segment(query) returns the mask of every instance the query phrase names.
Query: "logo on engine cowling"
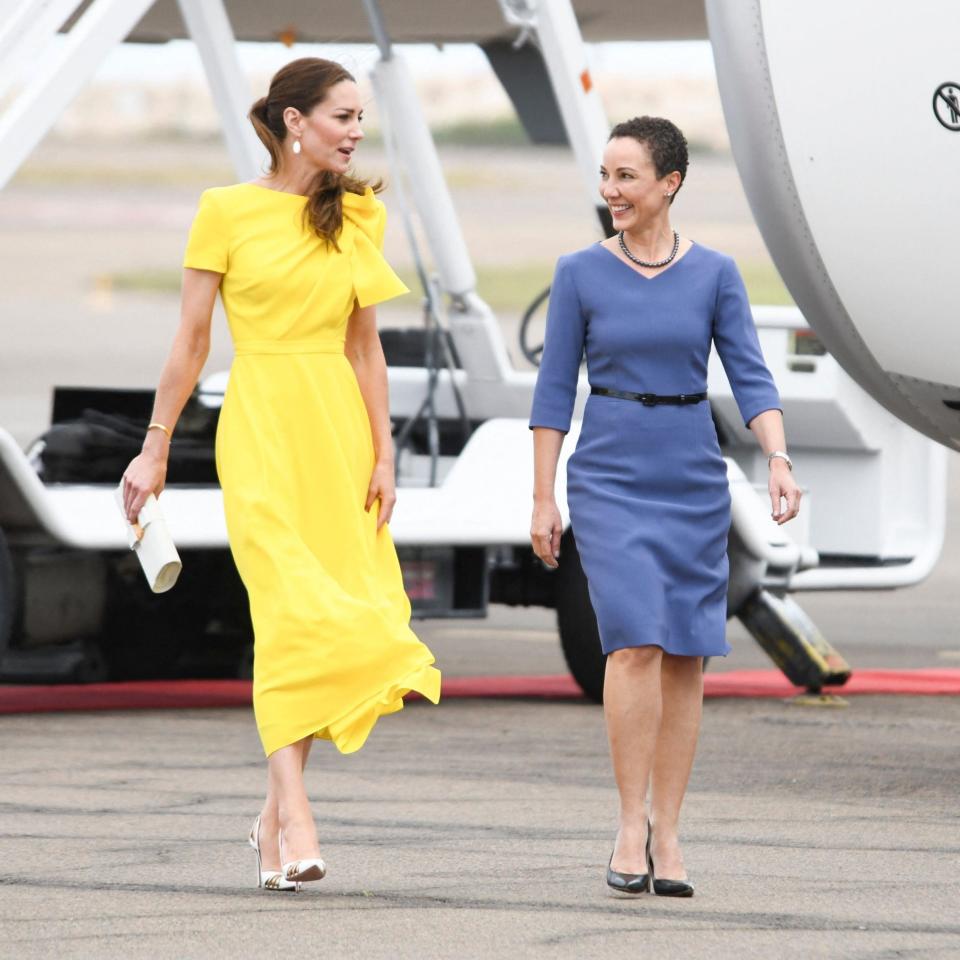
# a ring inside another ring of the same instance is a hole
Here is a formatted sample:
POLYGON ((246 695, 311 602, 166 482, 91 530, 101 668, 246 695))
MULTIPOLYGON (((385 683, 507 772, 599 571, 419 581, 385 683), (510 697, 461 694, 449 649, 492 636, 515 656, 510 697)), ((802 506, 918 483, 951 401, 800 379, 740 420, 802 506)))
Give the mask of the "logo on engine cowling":
POLYGON ((936 90, 933 97, 933 107, 935 115, 940 124, 951 131, 960 131, 960 84, 948 82, 940 85, 936 90))

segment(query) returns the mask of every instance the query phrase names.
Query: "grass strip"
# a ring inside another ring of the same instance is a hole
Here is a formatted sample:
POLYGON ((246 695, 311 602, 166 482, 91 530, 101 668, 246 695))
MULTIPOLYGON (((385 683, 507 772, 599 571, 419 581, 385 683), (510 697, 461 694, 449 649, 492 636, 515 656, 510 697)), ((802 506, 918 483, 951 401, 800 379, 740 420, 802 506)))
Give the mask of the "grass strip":
MULTIPOLYGON (((504 265, 487 265, 477 267, 477 291, 495 311, 521 313, 534 298, 550 283, 553 265, 550 261, 504 265)), ((99 285, 111 287, 114 291, 146 294, 179 295, 182 272, 178 269, 144 269, 115 272, 97 280, 99 285)), ((764 260, 749 260, 738 263, 752 303, 759 304, 792 305, 793 301, 772 262, 764 260)), ((397 271, 412 292, 400 301, 412 305, 422 296, 415 271, 402 267, 397 271)))

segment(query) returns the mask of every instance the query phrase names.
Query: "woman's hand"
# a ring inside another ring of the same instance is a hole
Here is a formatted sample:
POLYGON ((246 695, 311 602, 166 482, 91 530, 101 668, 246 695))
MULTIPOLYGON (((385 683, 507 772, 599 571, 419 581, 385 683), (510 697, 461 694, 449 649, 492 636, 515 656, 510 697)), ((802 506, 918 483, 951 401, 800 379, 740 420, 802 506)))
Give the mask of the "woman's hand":
POLYGON ((557 568, 562 530, 562 520, 556 501, 552 498, 544 501, 535 501, 531 525, 531 539, 532 547, 536 555, 550 568, 557 568))
POLYGON ((781 525, 794 518, 798 515, 800 504, 801 492, 794 479, 792 472, 784 460, 780 458, 775 458, 770 461, 769 491, 771 499, 773 520, 781 525), (782 504, 783 500, 787 501, 784 509, 782 504))
POLYGON ((375 501, 379 500, 377 531, 390 520, 396 501, 394 463, 384 460, 380 460, 375 464, 372 474, 364 509, 368 513, 375 501))
POLYGON ((151 448, 146 447, 143 451, 131 461, 123 475, 123 491, 124 511, 129 522, 133 525, 137 525, 139 512, 151 493, 159 496, 164 488, 167 470, 167 456, 151 448))

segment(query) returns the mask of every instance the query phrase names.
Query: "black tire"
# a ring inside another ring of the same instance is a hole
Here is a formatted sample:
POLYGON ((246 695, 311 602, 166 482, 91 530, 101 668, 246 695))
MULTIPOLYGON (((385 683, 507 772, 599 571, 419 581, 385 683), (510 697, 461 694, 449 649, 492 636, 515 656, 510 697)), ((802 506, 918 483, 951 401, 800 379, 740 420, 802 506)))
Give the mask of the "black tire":
POLYGON ((242 680, 248 680, 252 681, 253 677, 254 649, 252 642, 244 646, 242 654, 238 660, 237 667, 236 678, 242 680))
POLYGON ((186 601, 185 592, 179 589, 168 594, 156 595, 149 590, 138 563, 132 554, 125 554, 111 565, 107 592, 108 600, 101 632, 102 654, 110 682, 118 682, 176 678, 178 663, 182 647, 196 638, 197 630, 191 631, 191 611, 194 619, 202 615, 202 606, 193 610, 186 601))
POLYGON ((18 589, 13 565, 13 561, 2 530, 0 530, 0 657, 7 648, 11 642, 18 604, 18 589))
POLYGON ((605 657, 602 652, 597 622, 589 596, 586 577, 582 568, 572 529, 568 529, 561 541, 559 569, 556 574, 556 604, 559 635, 564 656, 572 675, 588 698, 598 703, 602 703, 605 665, 605 657))
POLYGON ((83 659, 76 668, 72 682, 82 684, 102 683, 108 680, 109 676, 108 664, 98 643, 89 641, 84 644, 83 659))

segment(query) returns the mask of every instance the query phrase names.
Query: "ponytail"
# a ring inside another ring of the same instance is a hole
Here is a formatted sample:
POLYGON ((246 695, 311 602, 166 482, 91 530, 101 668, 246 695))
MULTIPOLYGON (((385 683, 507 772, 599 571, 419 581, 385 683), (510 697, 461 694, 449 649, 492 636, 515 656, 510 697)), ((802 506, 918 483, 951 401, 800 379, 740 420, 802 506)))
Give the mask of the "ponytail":
POLYGON ((268 151, 270 156, 270 169, 273 173, 279 168, 281 154, 281 143, 285 136, 285 124, 279 137, 270 126, 268 102, 267 97, 262 97, 252 105, 248 114, 248 118, 251 122, 257 135, 268 151))

